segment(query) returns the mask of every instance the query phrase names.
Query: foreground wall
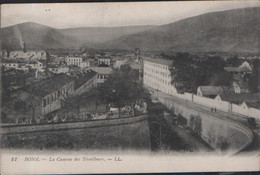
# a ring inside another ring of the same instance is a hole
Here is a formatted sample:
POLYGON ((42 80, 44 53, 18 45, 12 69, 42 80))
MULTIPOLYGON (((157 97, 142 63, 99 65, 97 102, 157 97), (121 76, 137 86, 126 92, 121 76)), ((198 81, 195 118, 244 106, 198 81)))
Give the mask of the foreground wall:
POLYGON ((82 122, 66 123, 54 124, 38 125, 2 126, 1 146, 5 148, 19 148, 42 149, 140 149, 150 150, 150 138, 147 114, 133 117, 117 119, 101 120, 82 122))
POLYGON ((251 108, 245 107, 241 105, 234 104, 226 101, 218 100, 206 97, 198 96, 194 94, 188 93, 180 94, 177 93, 172 95, 181 99, 189 101, 203 106, 211 108, 216 108, 219 110, 229 113, 233 114, 237 114, 252 117, 256 118, 255 119, 260 121, 260 110, 255 108, 251 108))
POLYGON ((179 115, 187 119, 187 125, 200 136, 207 143, 214 149, 219 152, 233 154, 238 152, 247 147, 251 143, 253 139, 253 135, 250 129, 241 124, 237 123, 233 121, 226 120, 213 115, 217 115, 209 111, 199 112, 195 109, 190 106, 177 103, 172 100, 168 98, 160 98, 159 100, 169 109, 170 109, 177 115, 179 115))

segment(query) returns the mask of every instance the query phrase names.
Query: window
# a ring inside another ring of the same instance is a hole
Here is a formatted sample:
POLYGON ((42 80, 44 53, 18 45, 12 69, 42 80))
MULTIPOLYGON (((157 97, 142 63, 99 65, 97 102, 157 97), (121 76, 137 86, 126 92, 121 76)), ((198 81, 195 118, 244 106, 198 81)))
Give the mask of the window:
POLYGON ((46 105, 46 99, 43 99, 43 107, 47 106, 46 105))

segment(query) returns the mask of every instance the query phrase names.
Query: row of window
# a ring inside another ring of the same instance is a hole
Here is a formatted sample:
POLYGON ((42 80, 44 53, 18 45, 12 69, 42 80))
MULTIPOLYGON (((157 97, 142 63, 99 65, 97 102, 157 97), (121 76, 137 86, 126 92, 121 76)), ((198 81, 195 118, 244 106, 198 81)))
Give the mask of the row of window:
POLYGON ((80 58, 69 58, 68 61, 75 62, 81 62, 83 60, 80 58))
MULTIPOLYGON (((17 66, 19 64, 2 64, 5 66, 17 66)), ((37 66, 37 64, 33 64, 33 66, 37 66)), ((42 66, 42 64, 39 64, 39 66, 42 66)), ((30 64, 29 64, 30 66, 32 65, 30 64)))
POLYGON ((78 62, 74 62, 72 63, 68 63, 68 65, 76 65, 78 66, 82 63, 78 62))
POLYGON ((161 86, 159 86, 161 85, 155 82, 149 81, 144 81, 144 85, 145 84, 155 89, 157 89, 167 93, 170 93, 169 87, 161 86))
POLYGON ((106 79, 108 76, 109 75, 98 75, 98 79, 106 79))
POLYGON ((154 72, 162 74, 169 74, 170 73, 169 70, 155 69, 157 68, 149 67, 144 67, 144 71, 149 72, 154 72))
POLYGON ((145 62, 144 66, 149 65, 154 67, 161 68, 167 70, 168 70, 168 66, 154 63, 148 62, 150 63, 146 62, 145 62))
MULTIPOLYGON (((155 75, 151 74, 145 72, 144 74, 144 78, 149 78, 149 77, 153 79, 157 79, 155 80, 165 83, 163 82, 167 82, 171 79, 168 79, 170 78, 164 79, 155 75)), ((171 75, 167 76, 170 77, 170 76, 171 75)))
POLYGON ((14 65, 10 64, 9 65, 7 64, 2 64, 5 66, 16 66, 16 64, 12 64, 14 65))
POLYGON ((165 77, 170 77, 170 74, 169 73, 165 73, 160 71, 155 70, 157 71, 153 70, 151 71, 154 73, 159 74, 165 77))
POLYGON ((98 61, 110 62, 110 59, 98 59, 98 61))
POLYGON ((168 85, 172 85, 170 84, 172 83, 166 80, 162 79, 156 77, 157 82, 160 82, 160 84, 168 85))

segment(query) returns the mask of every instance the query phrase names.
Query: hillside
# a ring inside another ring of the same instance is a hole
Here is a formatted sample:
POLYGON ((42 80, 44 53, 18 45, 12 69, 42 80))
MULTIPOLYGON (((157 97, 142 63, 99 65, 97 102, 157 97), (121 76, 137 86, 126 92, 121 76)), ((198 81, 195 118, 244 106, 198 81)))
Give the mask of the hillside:
POLYGON ((1 32, 3 40, 2 39, 3 48, 5 49, 7 48, 11 50, 18 49, 22 49, 24 42, 26 48, 36 49, 35 48, 45 49, 49 48, 53 49, 66 48, 77 48, 83 46, 91 47, 95 47, 95 44, 110 41, 121 37, 127 35, 133 34, 153 28, 155 26, 144 26, 110 27, 93 27, 77 28, 61 29, 57 29, 35 23, 29 22, 3 28, 2 27, 1 32))
POLYGON ((60 48, 77 47, 79 44, 73 37, 67 36, 63 34, 56 29, 46 26, 34 23, 26 23, 18 24, 13 26, 7 27, 1 29, 2 40, 3 42, 2 43, 3 49, 7 48, 12 50, 15 49, 22 49, 24 42, 27 49, 32 48, 38 48, 42 49, 51 48, 57 49, 55 48, 60 48))
POLYGON ((123 36, 129 35, 149 30, 155 27, 156 26, 149 25, 147 26, 134 26, 114 27, 92 27, 74 28, 64 29, 60 30, 60 32, 68 36, 74 37, 76 39, 82 43, 87 45, 93 43, 101 43, 111 41, 119 38, 123 36))
POLYGON ((63 29, 57 29, 34 23, 25 23, 3 28, 1 30, 3 49, 13 50, 22 48, 24 41, 26 48, 39 48, 44 49, 49 48, 53 49, 62 48, 73 48, 86 47, 100 49, 117 49, 132 50, 138 47, 144 51, 161 51, 204 52, 241 52, 260 53, 260 6, 253 8, 247 8, 216 12, 209 13, 185 19, 169 24, 158 26, 137 26, 115 27, 90 27, 63 29))
POLYGON ((114 48, 131 49, 137 47, 141 48, 141 50, 156 50, 200 52, 208 52, 212 51, 225 52, 247 52, 260 53, 260 7, 252 8, 238 9, 211 13, 189 18, 173 23, 156 27, 148 31, 141 32, 137 34, 130 35, 122 37, 112 42, 108 42, 102 46, 106 48, 114 48))

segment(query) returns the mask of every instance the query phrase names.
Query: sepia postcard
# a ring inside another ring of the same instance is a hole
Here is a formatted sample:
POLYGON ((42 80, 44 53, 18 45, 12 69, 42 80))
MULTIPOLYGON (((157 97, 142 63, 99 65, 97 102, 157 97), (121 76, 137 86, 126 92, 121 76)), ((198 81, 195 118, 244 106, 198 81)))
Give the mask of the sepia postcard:
POLYGON ((124 2, 80 3, 48 3, 2 4, 1 9, 1 137, 1 174, 40 174, 103 173, 145 173, 168 172, 209 172, 260 171, 260 1, 179 1, 177 2, 124 2))

